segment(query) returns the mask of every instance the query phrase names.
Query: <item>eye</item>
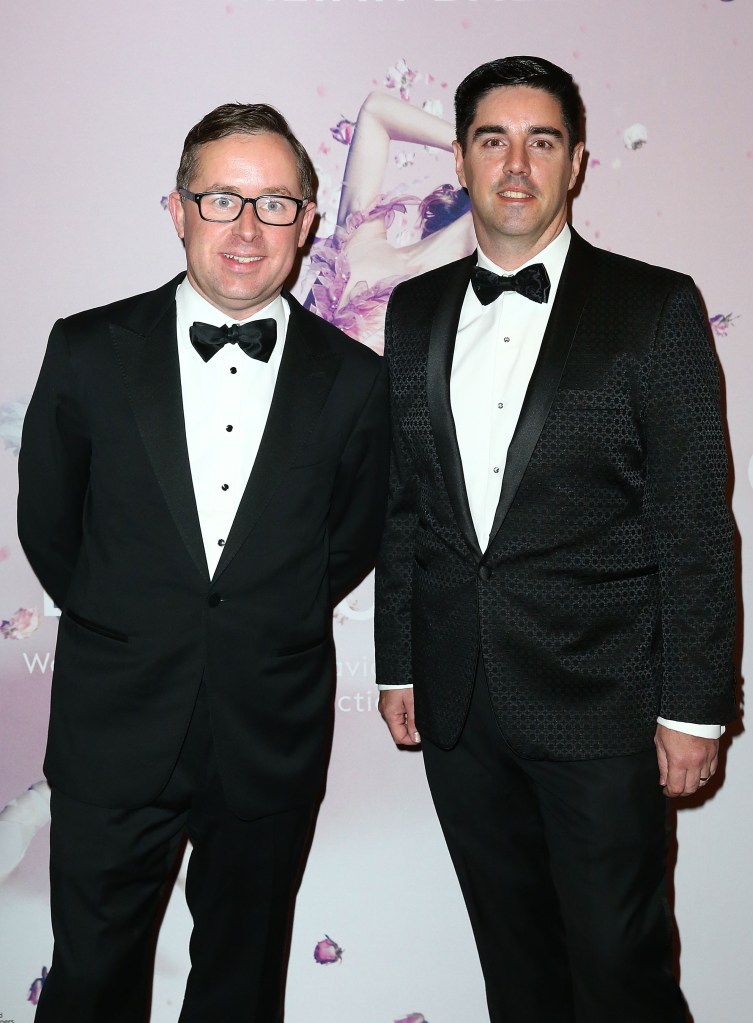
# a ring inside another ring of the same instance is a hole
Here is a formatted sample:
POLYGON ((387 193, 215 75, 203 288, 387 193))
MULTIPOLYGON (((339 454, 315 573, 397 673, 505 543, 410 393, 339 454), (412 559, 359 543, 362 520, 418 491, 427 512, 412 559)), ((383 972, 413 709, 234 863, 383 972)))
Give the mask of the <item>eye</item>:
POLYGON ((276 213, 281 211, 285 208, 285 204, 284 200, 276 196, 262 196, 257 200, 257 204, 261 206, 262 210, 269 213, 276 213))
POLYGON ((241 198, 231 193, 216 193, 209 197, 211 200, 211 207, 216 210, 221 211, 226 211, 237 208, 241 198))
POLYGON ((553 148, 552 144, 550 140, 545 138, 538 138, 532 140, 532 146, 536 148, 545 149, 551 149, 553 148))
POLYGON ((488 137, 483 143, 483 147, 488 148, 498 148, 504 145, 504 140, 498 137, 488 137))

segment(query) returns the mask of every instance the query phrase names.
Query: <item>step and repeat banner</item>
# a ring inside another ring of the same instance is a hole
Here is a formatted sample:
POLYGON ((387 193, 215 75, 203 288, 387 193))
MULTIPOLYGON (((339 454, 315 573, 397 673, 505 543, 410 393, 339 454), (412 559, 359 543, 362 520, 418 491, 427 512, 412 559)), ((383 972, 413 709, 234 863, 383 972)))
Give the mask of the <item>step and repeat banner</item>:
MULTIPOLYGON (((584 238, 600 246, 691 273, 703 294, 724 376, 744 600, 751 588, 748 538, 753 532, 753 417, 751 351, 753 292, 750 284, 753 160, 753 12, 742 0, 637 0, 621 5, 592 0, 230 0, 3 0, 2 169, 0 187, 3 306, 0 388, 0 1021, 30 1022, 51 956, 47 878, 48 794, 42 767, 57 617, 26 563, 15 533, 16 464, 22 421, 51 325, 57 317, 156 287, 185 266, 166 207, 185 135, 206 112, 224 101, 269 102, 284 113, 314 159, 320 181, 318 234, 303 263, 293 292, 360 341, 381 352, 385 304, 391 289, 412 265, 439 265, 471 250, 474 242, 450 154, 453 89, 469 70, 489 59, 515 53, 542 55, 574 73, 587 108, 587 169, 572 221, 584 238), (347 172, 361 205, 333 239, 350 140, 366 103, 374 159, 347 172), (379 250, 348 245, 359 224, 382 219, 388 230, 379 250), (426 233, 431 220, 452 229, 426 233)), ((473 940, 423 777, 421 754, 397 752, 377 712, 372 641, 373 587, 370 579, 337 608, 333 625, 337 648, 336 728, 327 789, 297 907, 286 1004, 289 1023, 489 1023, 473 940)), ((742 1023, 753 1007, 750 779, 753 775, 753 747, 740 721, 725 736, 722 782, 677 813, 674 885, 682 983, 696 1023, 742 1023)), ((152 1021, 176 1021, 188 964, 189 923, 180 871, 158 946, 152 1021)), ((740 637, 741 676, 749 660, 740 637)))

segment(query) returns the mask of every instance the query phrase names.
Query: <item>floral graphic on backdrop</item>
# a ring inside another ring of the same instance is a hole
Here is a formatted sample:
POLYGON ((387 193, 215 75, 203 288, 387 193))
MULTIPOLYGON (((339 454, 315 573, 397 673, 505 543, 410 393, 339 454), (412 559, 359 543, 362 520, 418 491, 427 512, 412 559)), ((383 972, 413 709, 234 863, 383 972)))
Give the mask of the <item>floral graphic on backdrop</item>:
POLYGON ((399 90, 400 97, 407 102, 410 98, 411 89, 416 80, 420 80, 417 72, 409 68, 404 58, 402 58, 388 69, 383 83, 386 88, 399 90))
POLYGON ((44 965, 41 970, 41 975, 34 980, 30 986, 27 999, 30 1003, 36 1006, 38 1004, 40 995, 48 974, 47 968, 44 965))
POLYGON ((20 449, 22 428, 25 415, 28 405, 28 401, 17 400, 4 403, 0 407, 0 437, 6 449, 17 455, 20 449))
POLYGON ((40 617, 38 612, 35 608, 28 609, 20 608, 10 618, 0 621, 0 634, 6 639, 20 640, 29 638, 37 629, 40 623, 40 617))
POLYGON ((334 139, 342 144, 349 145, 353 135, 353 131, 356 123, 342 116, 336 125, 330 131, 334 139))
POLYGON ((642 123, 635 123, 625 129, 623 133, 623 141, 626 148, 634 151, 643 147, 648 142, 648 135, 647 128, 642 123))
POLYGON ((316 962, 322 965, 326 965, 342 961, 344 950, 334 941, 329 936, 325 934, 325 938, 319 941, 316 945, 314 951, 314 958, 316 962))
POLYGON ((710 322, 713 332, 716 337, 725 338, 728 336, 728 331, 730 327, 734 326, 734 321, 740 317, 729 313, 727 314, 716 314, 710 318, 710 322))

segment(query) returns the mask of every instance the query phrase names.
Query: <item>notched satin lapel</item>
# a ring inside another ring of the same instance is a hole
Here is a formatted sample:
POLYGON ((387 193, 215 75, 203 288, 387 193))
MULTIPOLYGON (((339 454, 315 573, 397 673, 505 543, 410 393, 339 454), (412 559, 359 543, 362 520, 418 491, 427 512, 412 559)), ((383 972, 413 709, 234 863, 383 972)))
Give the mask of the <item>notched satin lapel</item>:
POLYGON ((124 377, 127 391, 140 433, 156 476, 181 537, 200 573, 208 580, 208 570, 193 487, 186 439, 176 335, 174 292, 172 288, 173 300, 162 307, 161 315, 142 333, 120 325, 111 325, 111 334, 124 377))
POLYGON ((490 546, 509 510, 537 443, 555 397, 590 289, 590 247, 573 232, 570 247, 540 350, 508 453, 499 500, 490 536, 490 546))
POLYGON ((340 366, 341 357, 327 349, 319 352, 304 332, 309 328, 303 325, 301 311, 287 295, 290 305, 290 315, 282 358, 270 410, 257 456, 214 577, 218 577, 238 551, 257 522, 275 490, 281 485, 299 446, 307 440, 331 389, 340 366))
POLYGON ((427 360, 427 398, 432 429, 446 487, 456 520, 471 550, 480 558, 481 553, 471 515, 450 399, 450 377, 457 330, 461 308, 476 258, 475 254, 458 263, 439 301, 432 322, 427 360))

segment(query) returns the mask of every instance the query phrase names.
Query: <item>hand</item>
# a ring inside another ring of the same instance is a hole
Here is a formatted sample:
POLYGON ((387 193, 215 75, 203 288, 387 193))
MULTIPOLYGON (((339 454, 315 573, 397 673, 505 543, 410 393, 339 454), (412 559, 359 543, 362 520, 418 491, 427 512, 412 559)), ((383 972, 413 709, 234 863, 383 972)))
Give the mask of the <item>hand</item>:
POLYGON ((403 688, 381 691, 379 699, 378 708, 389 729, 395 743, 399 746, 407 746, 411 747, 420 744, 420 736, 416 728, 414 714, 414 697, 412 688, 403 688))
POLYGON ((658 724, 655 739, 659 769, 659 782, 666 796, 675 797, 692 794, 705 785, 715 773, 718 765, 718 753, 719 741, 688 734, 658 724))

